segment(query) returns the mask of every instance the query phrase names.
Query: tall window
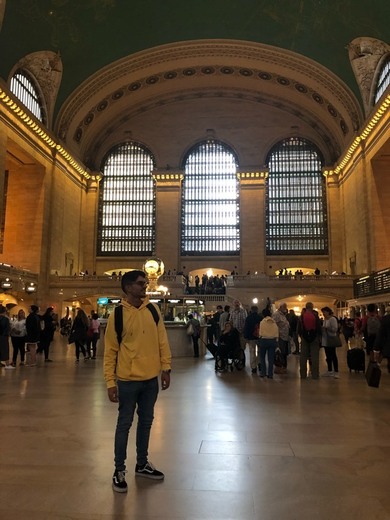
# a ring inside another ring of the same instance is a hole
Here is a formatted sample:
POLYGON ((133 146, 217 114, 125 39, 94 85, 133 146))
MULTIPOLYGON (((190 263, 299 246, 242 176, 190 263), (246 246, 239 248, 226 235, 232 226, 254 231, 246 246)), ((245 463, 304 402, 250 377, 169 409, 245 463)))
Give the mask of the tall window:
POLYGON ((268 254, 276 255, 311 254, 327 254, 328 250, 325 179, 321 172, 323 161, 319 152, 315 145, 302 138, 289 138, 277 144, 270 152, 267 159, 269 174, 267 181, 266 198, 266 249, 268 254))
POLYGON ((381 69, 379 76, 375 94, 375 103, 377 103, 389 85, 390 83, 390 56, 387 56, 387 58, 384 63, 381 69))
POLYGON ((238 183, 236 173, 238 164, 237 159, 232 150, 223 143, 213 140, 208 140, 193 147, 187 155, 184 163, 185 175, 182 193, 182 220, 181 255, 229 255, 238 254, 240 246, 239 225, 239 206, 238 183))
POLYGON ((155 249, 155 185, 151 173, 154 167, 154 162, 151 152, 140 144, 131 142, 120 145, 110 151, 103 163, 103 178, 101 182, 99 201, 98 240, 98 255, 106 256, 145 255, 153 254, 155 249))
POLYGON ((40 122, 46 123, 44 115, 43 104, 37 88, 32 78, 24 71, 19 70, 12 76, 10 84, 10 90, 40 122))

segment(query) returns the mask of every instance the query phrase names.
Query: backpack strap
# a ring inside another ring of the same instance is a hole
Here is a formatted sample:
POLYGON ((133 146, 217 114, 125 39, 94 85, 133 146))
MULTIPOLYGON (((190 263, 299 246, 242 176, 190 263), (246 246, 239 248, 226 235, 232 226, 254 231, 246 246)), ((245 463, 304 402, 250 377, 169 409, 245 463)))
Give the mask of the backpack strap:
POLYGON ((156 324, 157 326, 159 322, 159 314, 156 309, 154 305, 152 303, 148 303, 147 306, 147 307, 153 316, 154 320, 156 324))
POLYGON ((121 305, 117 305, 114 310, 115 316, 115 329, 117 337, 118 342, 119 346, 122 340, 123 322, 123 306, 121 305))
MULTIPOLYGON (((115 324, 115 329, 117 337, 118 343, 120 345, 122 340, 123 322, 123 305, 119 305, 114 308, 115 318, 114 320, 115 324)), ((158 325, 160 317, 155 307, 152 303, 148 303, 146 307, 148 308, 152 315, 156 325, 158 325)))

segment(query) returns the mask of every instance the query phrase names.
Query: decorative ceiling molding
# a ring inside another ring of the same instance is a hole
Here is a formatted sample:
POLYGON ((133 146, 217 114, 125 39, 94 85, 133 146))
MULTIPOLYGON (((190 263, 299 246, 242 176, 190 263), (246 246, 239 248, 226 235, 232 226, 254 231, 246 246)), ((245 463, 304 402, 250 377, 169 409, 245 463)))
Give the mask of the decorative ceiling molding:
MULTIPOLYGON (((168 71, 142 78, 129 84, 123 86, 110 93, 98 102, 78 124, 73 139, 77 142, 81 141, 85 132, 90 128, 97 117, 117 102, 123 102, 130 105, 132 94, 143 89, 149 89, 156 85, 161 86, 162 83, 186 79, 190 81, 193 76, 203 76, 208 78, 214 76, 240 76, 245 78, 245 89, 253 91, 254 101, 268 102, 269 94, 263 92, 261 83, 268 82, 277 88, 281 86, 290 91, 291 97, 298 92, 307 98, 306 102, 313 104, 313 108, 316 110, 315 104, 320 105, 326 116, 331 115, 337 122, 344 136, 348 134, 351 130, 341 115, 328 99, 324 97, 310 87, 285 76, 276 75, 266 71, 239 67, 232 67, 216 65, 209 65, 198 67, 190 67, 168 71)), ((197 88, 203 91, 205 96, 209 96, 207 86, 197 88)), ((359 120, 353 119, 354 131, 358 128, 359 120)), ((183 82, 176 88, 183 91, 183 82)))
POLYGON ((56 127, 60 136, 69 140, 79 123, 108 95, 130 87, 149 80, 148 87, 159 83, 162 76, 167 82, 179 78, 173 74, 178 70, 187 71, 188 77, 206 74, 207 68, 214 68, 216 62, 222 80, 229 77, 228 69, 233 69, 233 74, 240 75, 241 79, 253 80, 254 76, 260 80, 259 73, 270 74, 273 79, 280 82, 283 77, 294 78, 294 84, 308 88, 323 98, 328 98, 329 105, 341 112, 348 126, 359 127, 363 121, 360 107, 351 90, 333 73, 318 63, 296 53, 264 44, 227 40, 199 40, 165 45, 137 53, 117 61, 99 71, 82 84, 63 105, 57 119, 56 127), (194 74, 188 73, 191 69, 195 70, 194 74))
MULTIPOLYGON (((195 89, 175 92, 165 96, 152 98, 147 102, 141 102, 134 104, 119 118, 113 118, 110 122, 102 121, 98 131, 86 137, 83 149, 83 155, 86 163, 91 168, 98 168, 100 160, 106 151, 104 148, 112 135, 119 134, 119 129, 135 116, 146 113, 156 108, 178 102, 196 99, 233 99, 263 104, 272 107, 299 118, 312 128, 322 145, 319 147, 328 149, 330 163, 336 161, 341 152, 339 141, 335 137, 335 128, 325 123, 326 117, 318 118, 307 108, 277 96, 263 96, 252 90, 234 89, 210 88, 206 91, 195 89)), ((335 117, 332 121, 336 126, 339 122, 335 117)), ((323 109, 325 114, 327 105, 323 109)))

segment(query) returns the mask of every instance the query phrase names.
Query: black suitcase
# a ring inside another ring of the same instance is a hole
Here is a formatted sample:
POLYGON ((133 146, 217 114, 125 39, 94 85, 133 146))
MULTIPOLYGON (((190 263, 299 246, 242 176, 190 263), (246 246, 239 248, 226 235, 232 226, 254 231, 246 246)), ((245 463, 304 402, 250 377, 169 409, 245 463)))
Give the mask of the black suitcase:
POLYGON ((359 371, 365 372, 365 353, 363 349, 358 348, 354 348, 347 351, 347 364, 350 371, 354 370, 356 372, 361 372, 359 371))
POLYGON ((378 388, 380 383, 381 375, 381 369, 377 362, 371 362, 368 366, 366 373, 366 378, 368 385, 368 386, 378 388))

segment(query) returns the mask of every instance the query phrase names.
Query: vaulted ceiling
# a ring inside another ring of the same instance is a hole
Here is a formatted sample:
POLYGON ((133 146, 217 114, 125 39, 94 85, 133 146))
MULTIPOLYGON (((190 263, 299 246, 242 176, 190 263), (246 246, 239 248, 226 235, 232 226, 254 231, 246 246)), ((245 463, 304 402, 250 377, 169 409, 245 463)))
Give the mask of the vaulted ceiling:
POLYGON ((105 154, 111 146, 133 138, 145 143, 152 143, 158 164, 179 166, 178 152, 210 132, 235 147, 246 166, 263 164, 267 151, 282 136, 297 134, 311 139, 323 152, 326 164, 332 164, 351 141, 363 120, 363 103, 350 61, 348 46, 351 41, 362 36, 389 42, 390 1, 374 0, 369 4, 362 0, 180 0, 143 0, 138 2, 129 0, 0 0, 0 23, 2 14, 0 76, 6 82, 18 62, 22 64, 24 56, 43 51, 51 51, 35 63, 35 73, 41 74, 48 99, 51 93, 58 90, 49 113, 50 126, 71 151, 92 169, 98 169, 105 154), (171 130, 175 128, 175 138, 170 140, 171 130), (60 64, 52 53, 58 53, 60 64))
POLYGON ((48 50, 61 53, 64 68, 57 109, 76 87, 96 71, 114 61, 148 48, 174 42, 201 39, 224 39, 243 40, 273 45, 302 54, 318 62, 339 76, 354 92, 358 92, 348 58, 347 45, 356 37, 366 36, 390 42, 390 2, 386 0, 286 0, 168 0, 161 1, 153 0, 134 1, 130 0, 2 0, 0 4, 5 5, 5 13, 0 38, 1 57, 0 64, 0 73, 3 78, 7 77, 13 65, 26 54, 37 51, 48 50))

